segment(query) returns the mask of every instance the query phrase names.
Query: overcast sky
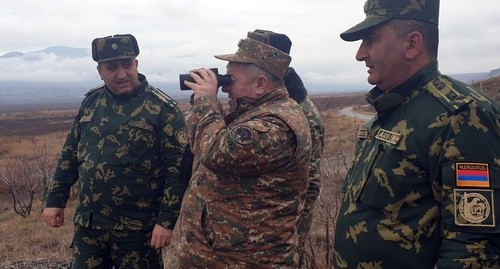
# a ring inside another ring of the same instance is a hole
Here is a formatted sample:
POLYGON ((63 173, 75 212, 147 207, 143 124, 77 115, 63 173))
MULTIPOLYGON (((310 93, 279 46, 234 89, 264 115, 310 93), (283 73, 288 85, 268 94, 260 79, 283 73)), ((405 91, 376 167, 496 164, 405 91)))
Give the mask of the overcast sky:
MULTIPOLYGON (((245 37, 247 32, 256 29, 265 29, 287 34, 292 40, 292 65, 299 73, 307 84, 328 84, 335 90, 355 90, 372 88, 366 82, 367 73, 363 63, 358 62, 353 58, 360 42, 343 42, 338 35, 364 18, 363 8, 364 0, 149 0, 142 1, 116 0, 82 0, 78 1, 34 0, 0 0, 0 55, 13 51, 24 53, 43 49, 52 46, 64 46, 88 48, 94 38, 119 33, 133 33, 138 40, 141 51, 139 58, 139 71, 145 74, 150 82, 176 82, 179 74, 198 67, 217 67, 224 72, 226 62, 214 59, 213 54, 235 53, 239 39, 245 37)), ((440 28, 441 37, 439 54, 440 70, 446 74, 486 72, 500 67, 500 0, 441 0, 440 28)), ((0 80, 42 80, 46 81, 61 80, 65 81, 99 79, 92 59, 68 60, 47 57, 43 62, 35 63, 12 59, 1 59, 0 80)))

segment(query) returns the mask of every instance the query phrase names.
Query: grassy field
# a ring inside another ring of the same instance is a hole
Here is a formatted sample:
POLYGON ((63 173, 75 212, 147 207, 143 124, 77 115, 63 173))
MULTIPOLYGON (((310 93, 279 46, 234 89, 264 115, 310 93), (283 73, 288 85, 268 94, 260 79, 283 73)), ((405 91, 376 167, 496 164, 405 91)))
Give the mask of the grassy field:
MULTIPOLYGON (((15 210, 11 192, 6 186, 4 178, 16 179, 40 175, 48 179, 52 175, 56 159, 60 151, 67 131, 77 110, 77 106, 51 109, 32 107, 21 111, 0 112, 0 269, 43 268, 64 268, 70 258, 71 253, 69 248, 73 232, 72 215, 75 201, 71 200, 65 216, 65 226, 58 229, 49 228, 43 221, 41 216, 42 204, 40 197, 34 202, 29 215, 22 217, 15 210)), ((363 119, 341 115, 339 112, 342 108, 352 106, 355 113, 371 113, 371 109, 366 107, 363 94, 339 94, 311 96, 320 111, 326 128, 324 153, 322 163, 323 183, 320 197, 316 204, 312 229, 306 247, 306 268, 330 268, 331 248, 334 226, 339 206, 339 189, 344 179, 347 167, 350 162, 358 128, 363 123, 363 119)), ((498 102, 500 101, 500 76, 473 84, 479 89, 498 102)), ((163 251, 167 269, 176 268, 177 238, 174 230, 174 237, 171 245, 163 251)), ((189 103, 180 103, 181 109, 185 110, 189 108, 189 103)))
MULTIPOLYGON (((311 96, 320 109, 326 129, 325 145, 322 170, 323 174, 322 194, 316 205, 313 227, 307 246, 306 268, 329 268, 333 228, 339 204, 338 193, 345 174, 346 168, 351 157, 358 128, 362 120, 338 114, 339 109, 346 106, 356 106, 364 104, 363 95, 333 95, 311 96)), ((40 199, 34 202, 31 214, 25 218, 14 212, 12 196, 0 178, 0 268, 31 268, 36 264, 46 264, 50 260, 52 264, 41 268, 59 268, 69 260, 71 253, 69 248, 73 232, 72 215, 75 201, 71 201, 65 213, 65 226, 58 229, 50 228, 43 222, 41 213, 42 205, 40 199)), ((28 111, 0 113, 0 175, 8 175, 12 168, 17 167, 24 162, 47 168, 46 177, 52 175, 56 159, 61 149, 67 131, 78 108, 51 109, 38 110, 34 108, 28 111)), ((171 246, 164 250, 166 268, 176 268, 175 257, 178 250, 175 233, 171 246)), ((190 105, 182 103, 180 108, 186 110, 190 105)))

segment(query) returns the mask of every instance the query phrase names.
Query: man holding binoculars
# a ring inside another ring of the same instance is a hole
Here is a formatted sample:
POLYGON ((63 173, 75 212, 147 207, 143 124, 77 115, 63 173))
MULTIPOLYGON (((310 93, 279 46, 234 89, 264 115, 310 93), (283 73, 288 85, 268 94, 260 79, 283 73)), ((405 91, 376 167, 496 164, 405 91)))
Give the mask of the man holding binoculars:
MULTIPOLYGON (((237 53, 214 56, 219 59, 228 61, 227 70, 231 82, 221 87, 229 96, 229 112, 226 116, 217 97, 219 83, 217 74, 210 70, 200 69, 190 74, 194 82, 185 81, 185 85, 194 90, 194 103, 186 118, 187 131, 192 139, 191 147, 195 157, 193 173, 182 207, 179 225, 181 252, 179 260, 181 268, 193 268, 202 265, 208 268, 218 268, 230 266, 234 268, 256 267, 264 265, 272 267, 297 267, 297 230, 298 217, 305 198, 308 181, 309 158, 311 149, 311 138, 307 120, 296 102, 290 99, 284 85, 283 78, 291 60, 290 56, 277 48, 251 38, 239 41, 237 53)), ((276 34, 272 37, 279 42, 291 43, 286 35, 276 34)))

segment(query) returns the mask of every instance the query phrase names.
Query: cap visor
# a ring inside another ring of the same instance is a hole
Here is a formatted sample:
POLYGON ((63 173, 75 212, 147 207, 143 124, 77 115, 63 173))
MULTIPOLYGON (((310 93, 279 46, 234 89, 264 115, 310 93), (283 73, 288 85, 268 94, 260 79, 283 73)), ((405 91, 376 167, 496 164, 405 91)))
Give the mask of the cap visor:
POLYGON ((254 62, 248 59, 246 59, 246 58, 236 54, 226 54, 222 55, 215 55, 214 57, 221 60, 229 61, 234 62, 248 63, 252 63, 254 62))
POLYGON ((382 18, 366 18, 365 20, 351 28, 340 34, 340 37, 345 41, 354 41, 362 39, 368 30, 373 27, 377 25, 390 19, 391 18, 384 18, 380 17, 382 18))
POLYGON ((111 61, 125 59, 134 59, 137 57, 135 56, 119 56, 121 57, 116 57, 103 59, 96 61, 99 63, 111 61))

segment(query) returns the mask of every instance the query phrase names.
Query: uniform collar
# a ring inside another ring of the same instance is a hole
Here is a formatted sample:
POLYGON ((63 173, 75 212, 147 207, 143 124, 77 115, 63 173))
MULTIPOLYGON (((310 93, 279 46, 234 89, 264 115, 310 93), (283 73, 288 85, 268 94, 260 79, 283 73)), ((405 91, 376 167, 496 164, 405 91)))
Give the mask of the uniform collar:
POLYGON ((227 115, 227 120, 232 121, 240 115, 264 103, 283 98, 289 98, 287 90, 284 85, 280 87, 275 89, 274 89, 261 97, 256 99, 247 97, 242 97, 238 98, 237 103, 238 103, 236 111, 231 113, 227 115))

